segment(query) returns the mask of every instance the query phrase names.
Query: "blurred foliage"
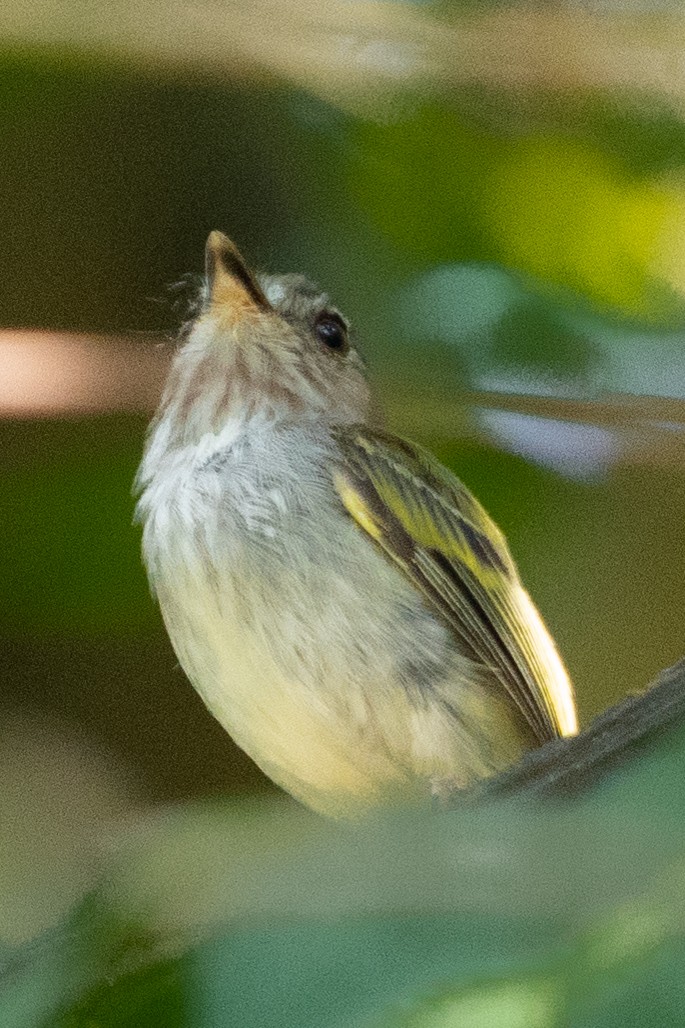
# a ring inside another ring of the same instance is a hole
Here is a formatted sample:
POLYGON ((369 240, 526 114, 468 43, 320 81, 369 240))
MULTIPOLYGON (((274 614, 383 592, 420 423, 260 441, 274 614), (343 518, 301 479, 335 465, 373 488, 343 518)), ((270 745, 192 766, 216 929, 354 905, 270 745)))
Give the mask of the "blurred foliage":
POLYGON ((566 325, 540 300, 531 300, 527 303, 512 307, 505 312, 492 331, 492 361, 506 372, 514 369, 520 371, 538 368, 540 349, 545 347, 549 339, 555 340, 547 362, 546 373, 561 379, 586 382, 588 387, 592 387, 593 374, 601 360, 596 349, 578 326, 566 325))
MULTIPOLYGON (((248 39, 262 63, 260 83, 221 64, 223 39, 209 18, 213 67, 145 65, 143 54, 159 29, 192 57, 202 33, 183 34, 155 10, 135 55, 102 51, 81 37, 94 23, 72 10, 68 47, 7 46, 0 56, 3 248, 0 254, 0 300, 6 326, 136 333, 143 350, 184 316, 163 293, 166 285, 201 267, 204 238, 213 227, 227 229, 257 266, 308 272, 350 313, 394 428, 422 439, 461 475, 505 529, 527 584, 568 657, 584 718, 645 681, 683 650, 684 568, 682 410, 648 402, 684 399, 685 124, 672 97, 595 89, 577 52, 578 88, 554 86, 554 64, 542 66, 540 89, 509 89, 505 59, 498 77, 385 76, 385 88, 352 103, 322 101, 312 70, 354 76, 362 57, 369 75, 403 67, 417 26, 438 28, 448 55, 481 13, 515 13, 519 4, 474 3, 370 5, 387 18, 378 33, 371 19, 356 48, 335 4, 306 32, 288 20, 291 62, 248 39), (502 400, 564 399, 560 415, 496 407, 502 400), (647 398, 639 422, 605 405, 614 392, 647 398), (463 400, 468 389, 493 393, 473 406, 463 400), (302 43, 307 65, 286 76, 302 43)), ((102 883, 56 928, 54 922, 86 887, 105 820, 139 802, 268 790, 270 785, 213 722, 178 670, 140 567, 130 488, 142 444, 144 418, 122 417, 0 423, 0 529, 8 555, 0 591, 0 637, 3 642, 2 872, 3 939, 31 939, 21 950, 2 945, 1 1028, 254 1025, 550 1028, 682 1024, 683 863, 682 737, 587 800, 557 808, 499 804, 430 819, 409 815, 354 829, 325 824, 290 805, 217 802, 169 809, 110 828, 102 883)), ((532 54, 563 53, 566 38, 551 39, 556 5, 529 6, 532 54)), ((604 41, 608 71, 628 65, 620 33, 604 41)), ((659 77, 658 24, 642 39, 659 77)), ((279 6, 272 5, 263 37, 279 40, 279 6)))
POLYGON ((128 637, 154 625, 156 619, 141 570, 138 533, 131 523, 131 490, 144 421, 111 419, 86 423, 48 422, 31 433, 33 446, 27 445, 25 429, 17 423, 4 426, 5 461, 0 461, 5 486, 0 501, 0 513, 7 549, 14 557, 8 564, 0 601, 0 617, 6 632, 31 632, 38 635, 93 634, 128 637))
POLYGON ((458 260, 495 260, 536 277, 542 285, 566 288, 608 309, 663 324, 682 316, 682 306, 658 276, 674 255, 663 253, 671 242, 667 230, 684 219, 685 193, 656 184, 593 143, 556 135, 526 137, 493 135, 469 124, 448 106, 424 106, 412 116, 384 126, 365 121, 355 128, 352 184, 361 207, 367 209, 381 229, 417 259, 431 263, 458 260))
POLYGON ((176 325, 164 287, 198 265, 208 231, 219 224, 229 224, 236 238, 259 240, 252 255, 265 260, 276 238, 288 234, 290 219, 306 218, 308 197, 316 203, 316 163, 311 164, 313 136, 292 117, 292 97, 276 87, 267 94, 268 117, 254 117, 266 104, 263 91, 246 83, 229 90, 209 83, 156 82, 80 55, 0 51, 0 128, 9 150, 0 172, 0 191, 11 200, 2 213, 7 242, 0 257, 0 292, 5 325, 66 328, 90 331, 145 331, 176 325))
POLYGON ((681 787, 684 731, 676 726, 667 738, 584 797, 562 803, 483 802, 444 814, 388 814, 356 826, 328 824, 289 803, 245 806, 219 804, 158 812, 116 833, 101 884, 59 928, 17 952, 5 966, 0 1012, 3 1028, 84 1028, 147 1024, 212 1028, 227 1024, 254 1025, 427 1028, 439 1025, 509 1028, 576 1028, 599 1025, 674 1027, 682 1022, 683 984, 679 970, 685 953, 685 910, 682 887, 685 812, 681 787))

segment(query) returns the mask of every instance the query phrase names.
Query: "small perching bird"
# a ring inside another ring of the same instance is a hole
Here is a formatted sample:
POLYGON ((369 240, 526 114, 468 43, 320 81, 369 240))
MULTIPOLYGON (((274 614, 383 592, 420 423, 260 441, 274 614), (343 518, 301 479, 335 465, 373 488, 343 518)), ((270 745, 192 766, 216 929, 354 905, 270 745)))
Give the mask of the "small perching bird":
POLYGON ((572 688, 552 640, 519 579, 503 535, 467 489, 422 448, 374 429, 369 387, 346 321, 325 295, 300 275, 254 276, 228 237, 213 231, 207 241, 204 301, 176 354, 161 404, 151 426, 137 481, 145 563, 179 662, 213 714, 271 778, 313 809, 335 816, 353 816, 377 805, 441 797, 502 769, 530 748, 578 730, 572 688))

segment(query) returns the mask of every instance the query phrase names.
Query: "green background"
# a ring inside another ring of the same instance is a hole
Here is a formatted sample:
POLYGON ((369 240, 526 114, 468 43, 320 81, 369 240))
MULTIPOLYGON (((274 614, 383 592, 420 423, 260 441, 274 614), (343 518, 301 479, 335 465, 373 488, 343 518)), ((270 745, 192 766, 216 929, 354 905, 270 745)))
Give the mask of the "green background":
MULTIPOLYGON (((0 53, 1 318, 5 328, 75 331, 103 337, 126 333, 146 355, 160 337, 172 335, 182 314, 168 285, 201 268, 205 236, 214 227, 227 231, 257 268, 304 271, 325 287, 352 320, 391 428, 429 445, 464 478, 506 532, 526 584, 551 627, 575 682, 582 721, 646 682, 683 652, 685 588, 683 421, 685 248, 677 232, 684 211, 685 123, 667 96, 545 83, 524 96, 488 81, 454 85, 428 79, 337 94, 280 73, 193 72, 82 46, 18 45, 10 39, 0 53)), ((146 822, 160 803, 186 803, 187 833, 202 855, 207 823, 190 801, 212 800, 216 819, 231 836, 233 802, 276 791, 207 714, 176 664, 141 569, 131 490, 148 415, 117 414, 0 420, 0 534, 6 555, 0 580, 0 633, 3 672, 0 783, 4 815, 0 841, 6 946, 27 942, 65 916, 96 881, 101 838, 122 822, 146 822)), ((213 1005, 226 1001, 216 969, 232 962, 248 993, 234 996, 230 1023, 367 1024, 348 1008, 353 982, 367 975, 373 1008, 400 1025, 481 1024, 439 1006, 453 1001, 454 959, 439 963, 452 938, 468 938, 474 960, 459 964, 460 1003, 478 992, 523 1017, 501 1024, 552 1025, 571 995, 562 953, 589 964, 596 927, 560 925, 547 909, 510 911, 506 896, 489 918, 455 899, 448 920, 417 902, 411 948, 402 940, 393 973, 377 957, 402 939, 407 915, 370 903, 363 923, 331 911, 328 895, 304 923, 268 926, 280 913, 246 910, 240 930, 135 978, 130 1023, 107 986, 98 995, 98 944, 106 967, 121 940, 157 938, 136 905, 123 925, 102 896, 63 929, 90 953, 89 932, 99 939, 86 971, 57 944, 51 998, 30 1007, 42 988, 37 980, 15 995, 17 1024, 139 1024, 147 1002, 152 1024, 219 1024, 213 1005), (435 995, 433 1021, 399 996, 409 966, 435 995), (260 968, 256 952, 275 996, 253 989, 246 968, 260 968), (287 993, 297 1006, 279 1022, 267 1009, 287 993), (342 1004, 324 1016, 316 1003, 335 993, 342 1004), (311 1010, 302 976, 314 980, 311 1010)), ((279 853, 308 830, 310 816, 293 813, 287 828, 251 812, 279 853)), ((491 5, 406 5, 446 30, 473 11, 486 15, 491 5)), ((386 861, 380 844, 362 840, 359 878, 386 861)), ((645 784, 621 801, 640 809, 649 790, 645 784)), ((177 839, 172 833, 165 873, 173 880, 177 839)), ((660 973, 683 955, 671 939, 660 973)), ((572 1024, 615 1023, 581 1011, 572 1024)), ((654 816, 669 839, 673 810, 654 816)), ((496 848, 497 831, 484 828, 484 850, 496 848)), ((279 879, 266 867, 263 880, 277 896, 279 879)), ((297 874, 303 883, 317 859, 308 856, 297 874)), ((340 840, 326 836, 324 852, 334 852, 340 840)), ((679 833, 663 864, 681 851, 679 833)), ((591 860, 579 884, 598 872, 591 860)), ((555 864, 540 842, 539 861, 555 864)))

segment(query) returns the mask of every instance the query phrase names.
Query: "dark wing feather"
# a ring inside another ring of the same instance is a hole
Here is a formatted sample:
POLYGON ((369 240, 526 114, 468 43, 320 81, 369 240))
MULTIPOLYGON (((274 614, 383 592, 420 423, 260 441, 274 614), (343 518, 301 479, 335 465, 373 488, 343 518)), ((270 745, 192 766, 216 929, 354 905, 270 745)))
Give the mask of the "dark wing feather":
POLYGON ((450 626, 466 656, 491 670, 520 712, 535 738, 541 743, 559 735, 571 734, 576 730, 575 711, 571 685, 545 626, 520 582, 503 535, 465 486, 423 449, 398 438, 356 427, 338 430, 336 434, 344 459, 334 482, 347 511, 414 583, 450 626))

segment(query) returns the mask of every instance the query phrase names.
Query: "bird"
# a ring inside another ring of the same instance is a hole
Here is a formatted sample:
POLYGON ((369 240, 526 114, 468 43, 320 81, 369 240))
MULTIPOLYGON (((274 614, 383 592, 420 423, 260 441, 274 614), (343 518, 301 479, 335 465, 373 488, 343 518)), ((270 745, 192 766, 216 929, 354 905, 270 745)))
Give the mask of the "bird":
POLYGON ((573 687, 554 643, 520 578, 504 536, 467 487, 426 450, 385 430, 350 323, 324 292, 302 275, 253 273, 232 240, 214 230, 207 239, 204 276, 194 316, 182 329, 159 407, 149 427, 135 485, 144 563, 178 662, 212 714, 272 781, 313 810, 333 818, 354 819, 394 805, 443 805, 544 742, 578 732, 573 687))

